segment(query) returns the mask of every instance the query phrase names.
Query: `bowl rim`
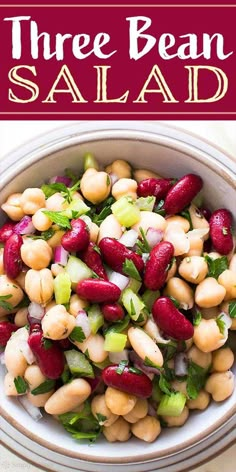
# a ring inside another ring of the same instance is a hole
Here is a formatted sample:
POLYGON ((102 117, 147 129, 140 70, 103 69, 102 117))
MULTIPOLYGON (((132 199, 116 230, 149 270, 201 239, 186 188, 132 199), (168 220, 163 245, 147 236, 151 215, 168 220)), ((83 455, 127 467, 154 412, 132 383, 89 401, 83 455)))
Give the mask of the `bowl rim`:
MULTIPOLYGON (((34 139, 7 155, 1 160, 2 174, 4 182, 8 180, 10 175, 14 176, 37 161, 58 151, 84 142, 118 138, 131 140, 136 139, 140 141, 147 140, 154 143, 158 142, 168 147, 181 150, 181 152, 196 158, 197 160, 202 161, 207 158, 208 162, 203 163, 218 173, 223 173, 225 180, 232 186, 236 188, 236 177, 233 171, 235 164, 231 156, 209 143, 205 140, 185 131, 160 123, 118 122, 97 122, 81 122, 54 130, 34 139)), ((56 447, 51 443, 31 433, 4 411, 3 416, 6 422, 14 425, 18 431, 29 437, 35 442, 61 454, 89 462, 107 464, 123 464, 131 463, 129 457, 96 458, 92 458, 87 454, 82 454, 81 452, 69 451, 59 446, 56 447)), ((231 422, 235 423, 235 417, 236 407, 233 406, 223 417, 203 432, 196 435, 194 439, 185 441, 182 450, 192 447, 215 433, 218 429, 224 429, 225 433, 231 426, 231 422)), ((160 453, 156 452, 139 455, 136 463, 145 462, 180 452, 179 446, 174 446, 170 449, 165 449, 160 453)))

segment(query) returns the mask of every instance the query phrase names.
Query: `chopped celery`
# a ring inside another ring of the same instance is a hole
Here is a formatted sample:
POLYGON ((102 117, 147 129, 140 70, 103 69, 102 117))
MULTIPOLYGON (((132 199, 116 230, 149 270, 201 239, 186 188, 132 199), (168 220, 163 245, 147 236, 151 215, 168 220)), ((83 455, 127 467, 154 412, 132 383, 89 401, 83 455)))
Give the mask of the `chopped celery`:
POLYGON ((128 315, 121 321, 119 321, 110 326, 109 327, 105 332, 105 334, 112 332, 116 333, 120 333, 124 330, 126 329, 129 324, 130 320, 130 318, 128 315))
POLYGON ((174 392, 169 395, 166 394, 162 396, 160 403, 157 410, 157 414, 161 416, 180 416, 184 408, 187 399, 185 395, 181 392, 174 392))
POLYGON ((132 319, 132 320, 137 321, 141 312, 145 306, 143 302, 139 296, 133 292, 130 288, 126 288, 123 292, 122 297, 122 302, 129 315, 132 319))
POLYGON ((135 279, 131 278, 130 278, 127 288, 130 288, 133 292, 137 294, 139 291, 141 287, 142 284, 143 283, 135 279))
POLYGON ((68 260, 68 262, 65 268, 66 274, 67 272, 69 276, 72 284, 76 284, 84 279, 92 277, 93 273, 89 267, 81 260, 78 258, 74 256, 70 256, 68 260))
POLYGON ((88 317, 89 323, 91 330, 92 334, 96 334, 100 327, 102 327, 104 323, 104 319, 100 308, 99 305, 95 304, 97 305, 92 305, 88 310, 88 317))
POLYGON ((158 299, 160 297, 160 293, 157 289, 157 291, 153 291, 148 289, 143 293, 142 298, 142 299, 146 306, 149 311, 150 312, 151 312, 153 304, 157 298, 158 299))
POLYGON ((53 282, 54 288, 55 298, 56 304, 65 304, 69 303, 71 292, 71 282, 69 274, 65 272, 66 273, 59 273, 56 277, 53 282))
POLYGON ((154 206, 156 201, 156 198, 153 196, 149 196, 147 197, 141 197, 136 200, 136 204, 138 208, 142 211, 153 211, 154 206))
POLYGON ((89 212, 90 211, 90 207, 86 205, 84 201, 80 199, 73 199, 69 205, 65 210, 61 212, 61 215, 68 217, 70 219, 75 217, 72 215, 76 214, 76 218, 80 217, 80 216, 89 212))
POLYGON ((74 349, 67 351, 64 352, 68 366, 72 374, 76 374, 80 376, 84 376, 94 378, 94 374, 93 369, 91 365, 88 360, 84 354, 74 349))
POLYGON ((113 332, 111 332, 105 335, 104 351, 115 352, 120 352, 124 350, 127 340, 127 335, 113 332))
POLYGON ((129 227, 130 227, 139 222, 140 218, 140 211, 137 207, 135 203, 128 197, 123 196, 125 197, 122 197, 113 204, 111 208, 113 214, 122 226, 129 227))
POLYGON ((159 377, 156 375, 155 374, 152 382, 153 386, 151 399, 152 398, 155 402, 159 403, 163 395, 163 393, 160 388, 159 383, 159 377))
POLYGON ((93 154, 88 152, 86 153, 85 154, 83 158, 84 160, 84 171, 88 170, 89 168, 93 168, 97 170, 99 169, 99 167, 98 163, 95 158, 93 154))

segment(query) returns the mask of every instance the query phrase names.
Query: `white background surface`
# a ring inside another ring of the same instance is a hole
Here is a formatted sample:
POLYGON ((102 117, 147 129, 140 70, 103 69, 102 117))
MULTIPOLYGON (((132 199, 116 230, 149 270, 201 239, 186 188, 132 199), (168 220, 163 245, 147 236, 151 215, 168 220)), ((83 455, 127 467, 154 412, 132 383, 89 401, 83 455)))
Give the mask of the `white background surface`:
MULTIPOLYGON (((65 121, 21 121, 0 121, 0 159, 18 146, 40 134, 42 134, 58 127, 64 126, 73 122, 65 121)), ((210 121, 180 121, 176 122, 166 122, 172 124, 178 127, 199 135, 225 150, 233 156, 236 156, 236 121, 220 121, 216 122, 210 121)), ((194 472, 234 472, 236 460, 236 444, 232 447, 212 461, 194 470, 194 472)), ((0 472, 36 472, 41 469, 35 467, 20 459, 3 447, 0 448, 0 472)))

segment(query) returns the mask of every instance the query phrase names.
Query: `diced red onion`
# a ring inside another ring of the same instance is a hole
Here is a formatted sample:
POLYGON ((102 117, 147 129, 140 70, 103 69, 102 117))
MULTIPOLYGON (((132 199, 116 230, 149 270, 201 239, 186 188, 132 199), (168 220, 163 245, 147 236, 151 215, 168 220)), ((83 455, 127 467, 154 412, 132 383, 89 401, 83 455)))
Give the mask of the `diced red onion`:
POLYGON ((146 236, 147 241, 150 247, 152 248, 162 240, 163 238, 164 233, 161 230, 150 227, 147 231, 146 236))
POLYGON ((119 179, 119 178, 116 174, 112 173, 109 174, 111 180, 111 184, 114 185, 119 179))
POLYGON ((122 291, 126 288, 129 283, 130 279, 127 277, 117 272, 112 271, 110 275, 108 275, 109 281, 111 282, 120 288, 121 292, 122 291))
POLYGON ((174 359, 174 367, 175 375, 179 376, 183 376, 187 375, 188 363, 186 353, 181 352, 177 354, 174 359))
POLYGON ((122 350, 124 351, 118 352, 109 352, 109 358, 111 362, 115 364, 119 364, 122 360, 128 360, 129 358, 129 351, 126 349, 122 350))
POLYGON ((15 225, 14 230, 15 234, 26 235, 35 233, 36 230, 32 222, 32 218, 31 217, 26 215, 15 225))
POLYGON ((49 183, 62 183, 66 185, 67 187, 71 187, 70 186, 72 182, 70 178, 66 176, 55 176, 51 178, 50 177, 49 183))
POLYGON ((40 410, 40 409, 33 405, 32 404, 28 399, 26 395, 24 395, 20 397, 19 396, 18 400, 27 412, 35 421, 39 421, 43 416, 40 410))
POLYGON ((33 353, 26 340, 22 340, 21 342, 20 340, 20 348, 21 352, 23 355, 28 364, 30 365, 34 363, 36 359, 33 353))
POLYGON ((134 366, 139 369, 144 373, 149 376, 151 374, 155 374, 159 375, 160 374, 160 370, 157 368, 145 365, 143 360, 133 351, 132 350, 129 354, 129 358, 132 363, 133 361, 134 366))
POLYGON ((150 416, 157 417, 157 412, 155 408, 154 408, 152 404, 151 405, 149 401, 148 403, 148 415, 150 416))
POLYGON ((119 242, 126 246, 127 247, 131 248, 137 243, 138 237, 138 232, 132 229, 130 230, 129 230, 124 233, 123 234, 119 240, 119 242))
POLYGON ((99 377, 92 378, 84 377, 86 381, 90 384, 91 388, 91 392, 94 392, 97 388, 101 382, 101 377, 97 376, 99 377))
POLYGON ((4 351, 0 353, 0 363, 1 365, 5 365, 5 352, 4 351))
POLYGON ((75 319, 76 325, 77 326, 81 327, 82 330, 86 338, 88 338, 89 337, 91 333, 91 329, 88 316, 86 312, 84 310, 80 310, 78 313, 78 314, 75 319))
POLYGON ((45 310, 43 306, 39 304, 34 302, 31 302, 28 307, 28 311, 29 315, 28 316, 30 322, 30 319, 37 320, 37 321, 41 321, 45 313, 45 310))
POLYGON ((54 250, 54 262, 59 264, 66 267, 68 259, 69 255, 69 252, 64 249, 62 245, 58 246, 56 246, 54 250))

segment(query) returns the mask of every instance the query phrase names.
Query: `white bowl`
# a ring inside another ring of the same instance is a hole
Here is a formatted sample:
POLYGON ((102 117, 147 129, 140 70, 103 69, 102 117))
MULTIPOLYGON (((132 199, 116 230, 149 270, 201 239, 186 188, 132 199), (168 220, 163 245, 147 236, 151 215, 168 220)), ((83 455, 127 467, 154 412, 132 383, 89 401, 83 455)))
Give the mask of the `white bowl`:
MULTIPOLYGON (((51 132, 23 146, 1 162, 1 180, 3 187, 1 194, 1 203, 12 192, 20 191, 28 187, 38 186, 50 177, 63 171, 66 166, 79 170, 82 166, 81 158, 86 151, 92 152, 101 163, 106 164, 117 158, 126 159, 136 167, 153 169, 162 175, 179 177, 188 172, 195 172, 204 178, 205 202, 213 208, 225 207, 235 213, 235 192, 236 186, 235 173, 235 164, 231 158, 201 139, 176 129, 159 123, 119 122, 84 122, 51 132)), ((16 400, 4 397, 1 381, 0 398, 3 415, 2 426, 4 443, 18 454, 48 469, 58 471, 119 471, 128 468, 129 472, 161 470, 171 472, 184 471, 212 457, 231 444, 235 436, 236 390, 230 398, 219 404, 212 402, 206 411, 191 413, 191 417, 182 428, 165 429, 155 443, 147 444, 133 438, 127 443, 108 443, 101 439, 93 445, 81 444, 72 439, 56 421, 46 416, 37 424, 29 417, 16 400)), ((1 368, 1 380, 5 374, 1 368)))

